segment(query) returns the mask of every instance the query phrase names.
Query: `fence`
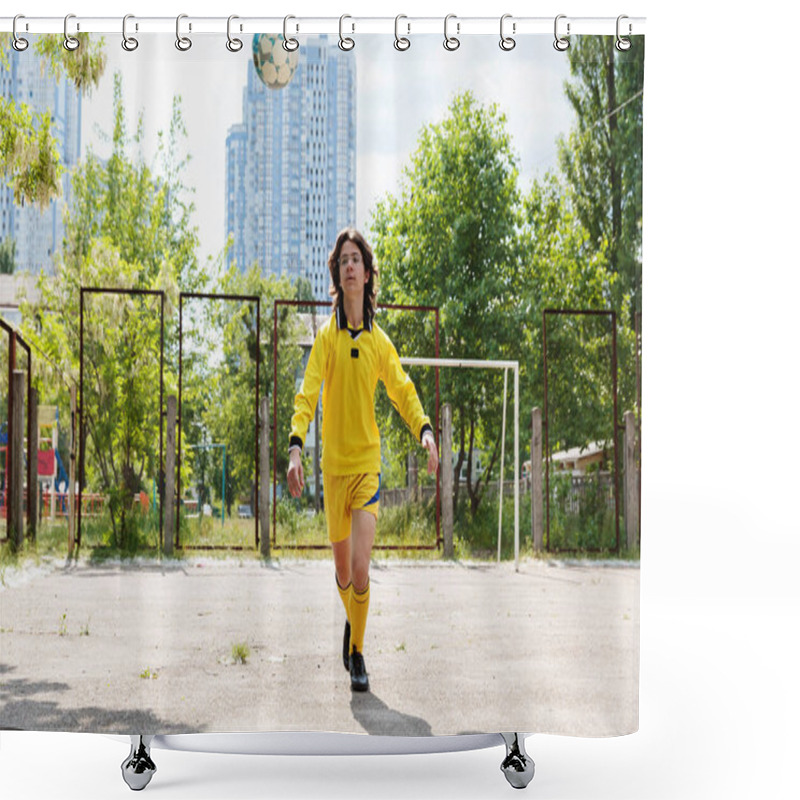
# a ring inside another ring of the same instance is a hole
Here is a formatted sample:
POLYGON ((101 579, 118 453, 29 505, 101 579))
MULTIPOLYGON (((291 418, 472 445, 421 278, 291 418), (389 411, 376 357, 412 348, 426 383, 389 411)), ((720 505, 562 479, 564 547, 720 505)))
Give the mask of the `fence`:
MULTIPOLYGON (((98 517, 102 515, 105 503, 105 496, 98 493, 87 493, 81 493, 82 515, 86 517, 98 517)), ((55 518, 68 518, 70 492, 55 492, 55 518)), ((42 490, 40 499, 41 503, 41 516, 43 520, 51 517, 51 492, 42 490)), ((27 497, 27 488, 25 492, 27 497)))
POLYGON ((603 472, 592 475, 569 475, 569 484, 563 479, 568 476, 561 476, 557 473, 554 474, 554 484, 553 491, 554 499, 561 500, 560 493, 565 492, 563 499, 563 507, 565 511, 576 514, 580 513, 582 505, 589 494, 594 495, 598 493, 602 495, 605 501, 605 508, 615 509, 614 482, 612 474, 608 472, 603 472), (563 482, 559 482, 560 477, 563 482))
MULTIPOLYGON (((381 488, 380 497, 381 506, 385 508, 393 507, 412 502, 425 503, 432 502, 436 496, 436 487, 433 485, 416 488, 410 487, 401 487, 389 489, 381 488)), ((490 481, 486 487, 484 498, 496 498, 498 493, 499 481, 490 481)), ((514 497, 514 484, 512 479, 511 481, 504 481, 503 488, 503 497, 514 497)), ((520 482, 520 493, 530 492, 530 480, 523 478, 520 482)), ((466 484, 461 482, 461 496, 467 496, 466 484)))

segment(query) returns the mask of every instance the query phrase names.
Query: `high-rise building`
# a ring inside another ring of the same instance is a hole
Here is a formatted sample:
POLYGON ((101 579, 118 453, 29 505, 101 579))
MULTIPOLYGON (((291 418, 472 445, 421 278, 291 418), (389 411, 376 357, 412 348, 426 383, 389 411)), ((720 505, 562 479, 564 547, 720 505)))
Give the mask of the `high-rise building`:
POLYGON ((322 36, 309 38, 300 48, 297 72, 285 89, 268 90, 250 65, 243 93, 243 121, 231 127, 227 136, 226 235, 234 237, 227 264, 235 262, 242 271, 257 261, 263 272, 310 280, 315 298, 328 299, 329 278, 326 258, 339 230, 355 223, 356 171, 356 74, 354 53, 340 51, 335 41, 322 36))
POLYGON ((42 58, 30 46, 25 52, 16 52, 9 49, 9 69, 0 69, 0 96, 6 98, 13 97, 16 104, 26 104, 34 115, 45 111, 50 114, 52 135, 56 143, 61 163, 65 169, 61 177, 62 193, 43 212, 37 204, 15 205, 12 189, 3 183, 0 187, 0 241, 11 237, 16 243, 16 270, 34 273, 53 273, 53 257, 60 248, 63 236, 63 209, 69 204, 71 193, 69 172, 77 165, 80 151, 81 105, 80 94, 71 82, 63 78, 57 81, 47 69, 42 70, 42 58))

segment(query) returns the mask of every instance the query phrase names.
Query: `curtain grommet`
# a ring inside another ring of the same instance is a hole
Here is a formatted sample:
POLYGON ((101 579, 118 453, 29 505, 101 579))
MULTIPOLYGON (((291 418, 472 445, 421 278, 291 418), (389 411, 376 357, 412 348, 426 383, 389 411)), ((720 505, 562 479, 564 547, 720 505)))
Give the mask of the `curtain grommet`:
MULTIPOLYGON (((553 46, 557 51, 562 52, 566 51, 569 48, 570 44, 569 40, 565 37, 560 35, 559 30, 559 20, 568 18, 563 13, 556 16, 554 23, 554 37, 555 37, 553 46)), ((568 21, 566 27, 566 36, 570 36, 570 24, 568 21)))
POLYGON ((299 48, 300 44, 297 39, 288 35, 288 22, 295 19, 295 17, 291 15, 287 15, 284 19, 283 28, 283 38, 282 47, 287 52, 294 52, 299 48))
POLYGON ((130 52, 134 51, 138 48, 139 44, 138 40, 134 37, 127 36, 127 24, 129 19, 134 19, 134 15, 130 14, 126 14, 123 18, 122 27, 122 39, 121 46, 125 51, 130 52))
POLYGON ((25 19, 24 15, 19 14, 14 16, 12 26, 12 47, 18 52, 23 52, 29 47, 29 41, 18 34, 17 29, 18 20, 25 19))
MULTIPOLYGON (((349 52, 355 48, 355 41, 350 37, 344 37, 343 32, 343 28, 344 20, 353 18, 348 14, 343 14, 339 20, 339 40, 338 45, 341 51, 349 52)), ((351 22, 352 32, 355 32, 355 24, 351 22)))
POLYGON ((231 25, 232 21, 240 18, 236 15, 232 15, 228 17, 227 24, 227 36, 226 47, 229 52, 235 53, 240 51, 243 46, 242 40, 231 36, 231 25))
MULTIPOLYGON (((450 19, 457 19, 456 14, 449 14, 445 17, 444 24, 444 38, 443 45, 446 50, 453 52, 459 48, 461 43, 457 36, 449 36, 448 29, 450 19)), ((460 33, 460 23, 456 21, 456 34, 460 33)))
POLYGON ((76 15, 74 14, 66 14, 64 21, 64 35, 63 46, 67 51, 74 52, 80 45, 80 40, 77 38, 69 34, 68 29, 69 19, 75 19, 76 15))
MULTIPOLYGON (((188 14, 179 14, 176 20, 176 40, 175 45, 178 50, 182 52, 188 51, 192 46, 192 40, 188 37, 182 35, 180 31, 180 24, 182 19, 188 18, 188 14)), ((189 25, 189 29, 191 32, 191 22, 189 25)))
MULTIPOLYGON (((395 17, 395 37, 394 46, 396 50, 403 52, 409 49, 411 45, 410 39, 406 37, 400 37, 399 32, 399 21, 402 19, 407 19, 406 15, 402 14, 395 17)), ((410 34, 410 24, 407 22, 407 34, 410 34)))
MULTIPOLYGON (((516 45, 516 40, 511 36, 506 36, 504 30, 505 21, 512 18, 512 14, 503 14, 500 20, 500 39, 499 46, 503 51, 508 52, 514 49, 516 45)), ((516 33, 516 23, 512 22, 512 33, 516 33)))
POLYGON ((616 25, 616 39, 615 46, 618 51, 623 52, 630 50, 632 43, 629 37, 631 33, 631 26, 628 22, 628 36, 626 37, 621 34, 621 26, 622 20, 630 19, 625 15, 621 15, 617 18, 616 25))

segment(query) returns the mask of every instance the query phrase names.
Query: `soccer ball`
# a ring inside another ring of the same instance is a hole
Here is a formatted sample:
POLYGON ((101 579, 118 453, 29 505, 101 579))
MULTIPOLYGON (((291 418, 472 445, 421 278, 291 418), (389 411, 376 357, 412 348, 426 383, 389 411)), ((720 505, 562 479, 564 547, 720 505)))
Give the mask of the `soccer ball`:
POLYGON ((283 47, 284 37, 280 34, 256 34, 253 39, 253 60, 256 73, 264 84, 270 89, 280 89, 285 87, 295 74, 298 65, 299 50, 288 52, 283 47))

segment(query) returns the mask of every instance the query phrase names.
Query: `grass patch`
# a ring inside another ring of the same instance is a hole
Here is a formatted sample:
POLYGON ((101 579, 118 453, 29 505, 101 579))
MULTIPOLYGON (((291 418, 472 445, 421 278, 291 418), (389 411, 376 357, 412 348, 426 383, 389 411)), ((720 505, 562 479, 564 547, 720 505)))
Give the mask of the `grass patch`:
MULTIPOLYGON (((522 493, 519 506, 520 536, 520 556, 544 559, 578 557, 595 560, 617 559, 633 561, 640 559, 639 548, 614 552, 613 545, 616 540, 613 512, 585 514, 583 519, 551 504, 550 552, 534 553, 531 540, 530 519, 530 495, 522 493)), ((381 508, 378 520, 374 553, 375 558, 438 561, 443 556, 436 546, 436 519, 434 501, 381 508)), ((219 517, 190 518, 182 516, 179 540, 182 549, 175 549, 169 558, 175 562, 200 553, 205 558, 230 558, 232 553, 243 560, 263 558, 255 546, 255 521, 251 519, 226 518, 224 525, 219 517)), ((165 557, 159 544, 159 519, 157 509, 136 518, 137 528, 129 532, 125 548, 116 543, 108 516, 85 518, 82 523, 82 540, 72 557, 93 564, 139 558, 159 560, 165 557)), ((316 514, 291 498, 283 498, 277 504, 277 545, 270 546, 274 556, 329 560, 331 556, 324 513, 316 514)), ((454 552, 457 560, 495 560, 497 556, 498 521, 498 499, 486 496, 474 515, 470 512, 466 491, 462 489, 459 505, 454 514, 454 552)), ((0 585, 4 582, 8 568, 41 563, 44 558, 68 559, 66 520, 42 520, 35 543, 27 539, 17 551, 7 542, 0 544, 0 585)), ((506 496, 503 500, 501 559, 507 561, 514 559, 514 496, 506 496)), ((624 525, 620 520, 620 541, 625 542, 624 525)))
POLYGON ((206 516, 198 517, 181 516, 179 543, 183 549, 200 549, 212 547, 240 548, 244 550, 255 550, 255 519, 226 518, 224 522, 219 518, 206 516))
MULTIPOLYGON (((0 579, 5 568, 18 566, 22 564, 39 564, 44 557, 57 557, 67 554, 67 524, 59 520, 53 523, 46 521, 41 521, 38 527, 36 540, 32 541, 27 536, 19 548, 14 548, 8 540, 0 544, 0 579)), ((5 529, 5 520, 1 525, 5 529)))
POLYGON ((232 658, 234 663, 243 665, 246 664, 251 652, 247 642, 233 644, 231 650, 232 658))

